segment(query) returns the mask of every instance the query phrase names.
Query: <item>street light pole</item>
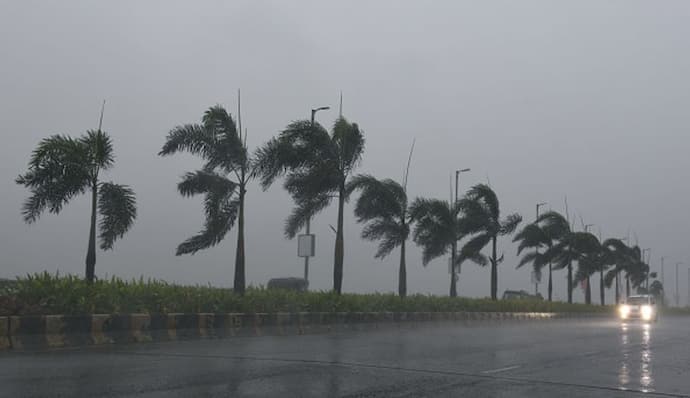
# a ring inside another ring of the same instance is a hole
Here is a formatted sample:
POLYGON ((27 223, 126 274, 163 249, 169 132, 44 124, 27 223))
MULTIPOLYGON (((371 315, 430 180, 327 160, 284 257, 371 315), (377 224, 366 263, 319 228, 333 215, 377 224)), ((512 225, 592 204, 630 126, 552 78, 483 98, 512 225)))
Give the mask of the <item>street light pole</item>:
POLYGON ((678 282, 679 274, 678 276, 679 270, 679 265, 683 264, 682 262, 678 262, 676 263, 675 274, 675 300, 677 308, 679 305, 679 291, 678 282))
POLYGON ((661 272, 662 295, 662 301, 665 305, 665 293, 666 289, 664 277, 664 256, 661 256, 660 262, 661 272))
MULTIPOLYGON (((535 223, 539 218, 539 213, 540 207, 541 207, 547 204, 546 202, 541 202, 536 204, 536 214, 535 223)), ((535 281, 534 279, 535 285, 535 297, 538 293, 538 286, 539 282, 537 276, 537 272, 536 268, 533 272, 535 273, 535 281)), ((538 246, 535 250, 537 254, 539 253, 538 246)))
MULTIPOLYGON (((318 111, 331 109, 329 106, 323 106, 315 109, 311 109, 311 113, 310 128, 313 131, 315 123, 315 116, 318 111)), ((307 283, 308 287, 309 267, 309 256, 305 256, 304 261, 304 279, 307 283)), ((310 235, 310 217, 308 217, 306 223, 306 235, 310 235)))
POLYGON ((645 286, 646 289, 648 294, 649 284, 649 276, 651 268, 651 248, 647 248, 643 250, 642 255, 642 259, 644 263, 645 258, 644 257, 644 253, 646 252, 648 253, 647 262, 647 266, 648 268, 646 273, 645 286))

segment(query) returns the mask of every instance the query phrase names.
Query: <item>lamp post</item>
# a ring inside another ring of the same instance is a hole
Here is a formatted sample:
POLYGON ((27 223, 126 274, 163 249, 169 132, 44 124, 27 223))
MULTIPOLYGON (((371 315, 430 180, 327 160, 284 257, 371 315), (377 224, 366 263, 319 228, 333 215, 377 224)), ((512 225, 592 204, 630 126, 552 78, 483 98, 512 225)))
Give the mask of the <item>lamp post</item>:
MULTIPOLYGON (((313 131, 315 123, 315 116, 317 112, 330 109, 330 106, 323 106, 311 110, 310 129, 313 131)), ((309 260, 310 256, 308 255, 304 259, 304 279, 307 283, 308 287, 309 267, 309 260)), ((310 218, 311 217, 307 218, 305 231, 306 235, 310 235, 310 218)), ((315 242, 315 239, 311 241, 312 247, 312 251, 314 250, 313 246, 315 242)), ((309 254, 313 253, 308 253, 309 254)))
POLYGON ((682 262, 678 262, 676 263, 675 274, 675 299, 676 305, 678 308, 679 304, 679 289, 678 285, 679 271, 679 265, 683 264, 682 262))
MULTIPOLYGON (((540 280, 540 275, 538 275, 542 272, 539 270, 534 269, 533 274, 534 272, 535 296, 538 294, 538 287, 540 280)), ((548 203, 546 202, 541 202, 536 204, 536 214, 535 223, 539 218, 539 211, 541 207, 546 205, 548 203)), ((538 246, 535 250, 537 254, 539 253, 538 246)))
POLYGON ((645 259, 645 253, 648 253, 647 267, 648 267, 646 274, 645 283, 645 287, 648 292, 649 286, 649 277, 651 266, 651 248, 644 248, 642 252, 642 260, 644 263, 645 259))

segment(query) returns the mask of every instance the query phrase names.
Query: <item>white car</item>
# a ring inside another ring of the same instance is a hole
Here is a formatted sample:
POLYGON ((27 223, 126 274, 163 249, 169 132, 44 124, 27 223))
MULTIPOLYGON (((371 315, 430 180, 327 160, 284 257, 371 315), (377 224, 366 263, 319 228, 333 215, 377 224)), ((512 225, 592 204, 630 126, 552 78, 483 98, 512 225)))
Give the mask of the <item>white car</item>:
POLYGON ((658 322, 658 312, 655 297, 651 295, 635 295, 633 296, 629 296, 624 302, 619 305, 618 312, 621 320, 639 319, 643 321, 652 322, 658 322))

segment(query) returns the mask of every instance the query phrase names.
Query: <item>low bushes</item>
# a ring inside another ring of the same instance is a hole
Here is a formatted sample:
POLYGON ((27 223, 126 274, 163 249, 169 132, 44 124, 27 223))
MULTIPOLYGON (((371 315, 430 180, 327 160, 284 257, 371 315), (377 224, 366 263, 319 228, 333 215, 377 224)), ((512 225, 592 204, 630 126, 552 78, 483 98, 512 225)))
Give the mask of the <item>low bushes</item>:
POLYGON ((184 286, 151 279, 143 279, 127 281, 117 278, 97 280, 90 284, 73 275, 54 275, 45 272, 28 276, 0 287, 0 315, 51 314, 117 313, 238 312, 245 313, 268 312, 428 312, 481 311, 524 312, 602 312, 611 311, 611 307, 607 307, 529 300, 492 301, 488 299, 455 298, 416 294, 403 299, 393 294, 343 294, 339 296, 331 292, 308 292, 302 293, 277 289, 249 288, 243 297, 234 295, 230 289, 207 286, 184 286))

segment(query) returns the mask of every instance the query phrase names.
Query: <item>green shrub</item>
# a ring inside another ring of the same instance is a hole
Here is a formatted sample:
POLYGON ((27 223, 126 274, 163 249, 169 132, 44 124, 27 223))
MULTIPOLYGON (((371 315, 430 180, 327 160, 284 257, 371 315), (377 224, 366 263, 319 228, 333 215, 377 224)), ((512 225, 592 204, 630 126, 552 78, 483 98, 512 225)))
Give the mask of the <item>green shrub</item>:
POLYGON ((14 283, 4 285, 0 294, 6 298, 0 308, 0 315, 17 314, 74 314, 97 313, 160 313, 229 312, 250 313, 268 312, 441 312, 470 311, 534 312, 600 312, 611 311, 611 307, 607 307, 529 300, 494 301, 487 299, 455 298, 416 294, 403 299, 394 294, 343 294, 339 296, 332 292, 298 292, 286 290, 250 287, 242 297, 234 295, 230 289, 199 285, 183 286, 152 279, 124 280, 119 278, 99 279, 90 284, 78 276, 51 274, 45 272, 20 278, 14 283))

